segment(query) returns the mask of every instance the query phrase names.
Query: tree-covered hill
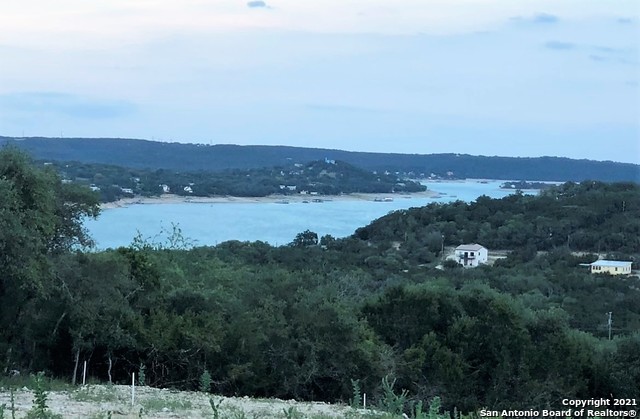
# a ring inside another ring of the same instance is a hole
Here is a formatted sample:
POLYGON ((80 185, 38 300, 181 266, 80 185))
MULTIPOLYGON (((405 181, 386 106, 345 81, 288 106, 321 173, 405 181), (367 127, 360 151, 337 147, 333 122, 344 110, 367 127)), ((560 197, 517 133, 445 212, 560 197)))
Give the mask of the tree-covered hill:
POLYGON ((421 252, 425 249, 438 250, 442 241, 451 245, 476 242, 493 249, 527 249, 526 254, 535 255, 536 250, 548 250, 564 245, 573 250, 600 252, 622 251, 630 253, 640 250, 640 185, 632 183, 607 184, 600 182, 586 181, 579 184, 568 183, 545 190, 538 196, 515 194, 499 199, 482 196, 470 204, 460 201, 449 204, 434 203, 424 207, 397 211, 379 219, 356 232, 356 237, 377 242, 400 241, 406 248, 421 252))
POLYGON ((338 150, 277 146, 212 145, 169 143, 130 139, 88 138, 28 138, 17 141, 10 137, 0 137, 0 143, 11 143, 30 153, 35 159, 43 159, 108 164, 134 168, 165 169, 180 171, 217 171, 227 169, 244 169, 279 166, 294 162, 303 163, 327 158, 343 161, 367 170, 401 172, 417 176, 434 174, 441 177, 552 181, 580 181, 586 179, 606 181, 640 181, 640 165, 634 164, 582 160, 554 157, 524 158, 473 156, 460 154, 405 154, 350 152, 338 150))
POLYGON ((65 162, 46 162, 46 166, 56 168, 65 182, 89 186, 98 191, 103 202, 109 202, 120 198, 140 195, 145 196, 157 196, 165 192, 185 196, 226 196, 259 197, 275 194, 288 195, 304 194, 309 197, 355 193, 388 193, 425 191, 426 187, 415 181, 403 179, 392 173, 375 173, 358 168, 344 162, 331 160, 322 160, 305 163, 290 163, 277 167, 253 169, 227 169, 223 171, 196 171, 181 172, 165 169, 156 170, 123 168, 119 166, 91 163, 65 162))

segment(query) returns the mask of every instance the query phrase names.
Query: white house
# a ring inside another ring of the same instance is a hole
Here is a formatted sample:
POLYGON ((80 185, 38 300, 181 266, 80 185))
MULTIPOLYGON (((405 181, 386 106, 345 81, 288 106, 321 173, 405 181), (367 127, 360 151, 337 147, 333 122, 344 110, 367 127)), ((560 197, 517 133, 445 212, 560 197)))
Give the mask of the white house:
POLYGON ((607 273, 611 275, 629 275, 631 272, 632 262, 628 261, 597 260, 597 261, 590 264, 590 269, 591 273, 607 273))
POLYGON ((488 260, 488 250, 484 247, 478 244, 464 244, 456 247, 455 252, 455 259, 458 263, 464 267, 476 267, 480 264, 486 264, 488 260))

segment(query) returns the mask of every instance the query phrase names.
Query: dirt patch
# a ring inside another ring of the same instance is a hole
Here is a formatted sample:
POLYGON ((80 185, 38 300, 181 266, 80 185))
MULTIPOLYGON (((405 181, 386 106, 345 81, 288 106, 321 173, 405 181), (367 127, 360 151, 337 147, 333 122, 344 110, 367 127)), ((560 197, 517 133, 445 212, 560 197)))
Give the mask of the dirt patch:
MULTIPOLYGON (((89 385, 70 391, 47 392, 47 405, 52 413, 60 414, 64 418, 107 418, 110 411, 113 418, 212 418, 214 412, 210 400, 217 406, 220 418, 324 418, 355 418, 368 417, 375 412, 358 410, 342 405, 335 405, 317 402, 297 402, 293 400, 265 399, 214 396, 196 392, 177 391, 144 387, 136 387, 133 405, 131 401, 131 387, 120 385, 89 385)), ((14 393, 15 418, 24 418, 33 405, 33 392, 23 387, 14 393)), ((5 417, 10 417, 10 391, 2 389, 0 393, 0 405, 5 405, 5 417)))
POLYGON ((377 194, 369 193, 356 193, 336 195, 305 195, 301 194, 283 195, 271 195, 263 197, 244 197, 222 196, 203 197, 191 196, 181 196, 170 194, 166 194, 156 197, 140 197, 124 198, 117 201, 100 204, 102 209, 110 209, 126 207, 134 205, 179 204, 183 203, 204 204, 249 203, 281 203, 285 201, 293 203, 300 203, 314 199, 319 199, 322 201, 373 201, 386 198, 392 199, 432 198, 438 195, 432 191, 421 191, 423 192, 405 193, 401 194, 393 193, 381 193, 377 194))

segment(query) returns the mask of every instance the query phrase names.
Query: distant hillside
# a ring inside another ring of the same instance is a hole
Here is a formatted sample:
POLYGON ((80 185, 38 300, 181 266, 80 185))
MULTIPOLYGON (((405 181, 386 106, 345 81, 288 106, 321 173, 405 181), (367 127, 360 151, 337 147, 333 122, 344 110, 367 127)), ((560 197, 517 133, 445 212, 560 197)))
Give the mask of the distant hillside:
POLYGON ((473 202, 444 205, 436 204, 392 212, 357 230, 354 237, 374 243, 402 242, 403 249, 420 254, 428 247, 437 252, 446 242, 451 245, 466 243, 480 243, 490 249, 528 249, 530 260, 538 249, 548 251, 564 246, 574 250, 597 252, 606 251, 610 252, 617 251, 630 254, 639 252, 640 242, 640 185, 625 182, 607 183, 593 181, 579 184, 567 183, 547 189, 538 195, 515 194, 501 199, 493 199, 483 196, 473 202))
POLYGON ((221 171, 178 172, 170 169, 140 169, 94 163, 65 162, 57 161, 45 163, 59 172, 65 183, 75 183, 87 186, 100 193, 101 201, 108 202, 135 195, 154 196, 169 193, 185 196, 212 196, 261 197, 275 194, 284 195, 337 195, 345 193, 376 193, 415 192, 424 191, 426 187, 414 181, 403 179, 392 173, 383 173, 375 174, 340 161, 328 160, 320 160, 305 164, 293 163, 277 167, 250 169, 228 169, 221 171))
POLYGON ((27 151, 37 159, 109 164, 135 168, 168 169, 179 171, 219 171, 232 168, 244 169, 279 166, 293 162, 301 163, 328 158, 342 161, 369 170, 401 172, 416 176, 434 174, 441 177, 533 180, 580 181, 586 179, 606 181, 640 181, 640 166, 635 164, 581 160, 553 157, 528 158, 490 157, 453 154, 402 154, 353 152, 323 149, 279 146, 200 145, 196 144, 167 143, 133 139, 31 138, 16 140, 9 137, 0 137, 0 144, 5 143, 13 144, 27 151))

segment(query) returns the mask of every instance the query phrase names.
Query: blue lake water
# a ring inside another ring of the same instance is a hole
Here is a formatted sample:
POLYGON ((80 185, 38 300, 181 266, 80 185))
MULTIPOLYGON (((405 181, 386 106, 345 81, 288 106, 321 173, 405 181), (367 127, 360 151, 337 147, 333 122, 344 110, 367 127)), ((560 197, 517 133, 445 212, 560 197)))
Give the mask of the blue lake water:
POLYGON ((433 202, 449 202, 457 199, 470 202, 482 195, 499 198, 508 195, 511 191, 501 190, 498 186, 504 181, 490 181, 483 183, 476 181, 461 182, 424 182, 428 189, 443 195, 437 198, 409 197, 398 196, 391 202, 353 201, 330 201, 319 203, 291 203, 286 205, 275 203, 190 203, 134 205, 127 207, 104 210, 97 220, 86 220, 85 225, 99 249, 129 245, 138 233, 150 241, 165 242, 163 231, 170 231, 175 224, 182 230, 183 236, 196 245, 214 245, 229 240, 252 241, 261 240, 277 246, 291 242, 298 233, 308 229, 321 235, 330 234, 335 237, 344 237, 352 234, 357 229, 394 210, 423 206, 433 202))

